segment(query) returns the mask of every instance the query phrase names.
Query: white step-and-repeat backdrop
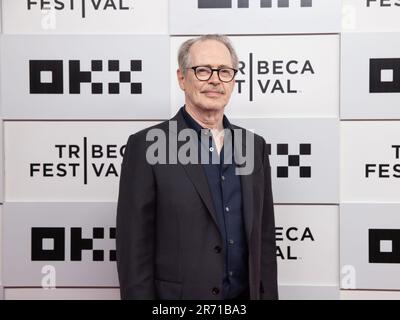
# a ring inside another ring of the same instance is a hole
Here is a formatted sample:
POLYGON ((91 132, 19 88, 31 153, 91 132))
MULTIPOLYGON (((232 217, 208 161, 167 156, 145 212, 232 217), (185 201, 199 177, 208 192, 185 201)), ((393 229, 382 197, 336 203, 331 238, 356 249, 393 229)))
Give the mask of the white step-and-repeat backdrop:
POLYGON ((233 123, 255 130, 269 142, 275 205, 280 299, 339 299, 400 298, 400 90, 400 0, 94 0, 1 0, 0 72, 1 144, 0 198, 1 202, 0 299, 119 299, 115 254, 115 222, 120 166, 127 138, 132 133, 171 117, 183 103, 183 95, 176 82, 177 50, 182 42, 192 36, 208 33, 229 34, 239 55, 240 63, 235 91, 226 113, 233 123))

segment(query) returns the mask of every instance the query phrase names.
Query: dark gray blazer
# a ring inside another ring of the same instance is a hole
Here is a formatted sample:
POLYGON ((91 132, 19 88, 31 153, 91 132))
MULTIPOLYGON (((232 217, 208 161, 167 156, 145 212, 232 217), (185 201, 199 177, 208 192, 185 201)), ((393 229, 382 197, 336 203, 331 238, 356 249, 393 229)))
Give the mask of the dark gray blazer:
MULTIPOLYGON (((224 270, 224 258, 221 250, 223 246, 219 229, 216 220, 216 215, 206 176, 202 164, 160 164, 150 165, 146 160, 146 148, 154 142, 146 140, 146 133, 152 128, 159 128, 168 134, 169 120, 129 136, 122 164, 117 214, 117 231, 116 235, 117 265, 122 299, 221 299, 221 289, 224 270)), ((249 279, 251 299, 278 299, 274 213, 269 160, 265 140, 254 133, 254 170, 251 175, 241 175, 243 210, 249 255, 249 279)), ((177 132, 188 127, 179 112, 171 120, 177 121, 177 132)), ((244 133, 245 129, 233 125, 244 133)), ((246 140, 242 139, 244 147, 246 140)), ((183 142, 177 142, 179 147, 183 142)))

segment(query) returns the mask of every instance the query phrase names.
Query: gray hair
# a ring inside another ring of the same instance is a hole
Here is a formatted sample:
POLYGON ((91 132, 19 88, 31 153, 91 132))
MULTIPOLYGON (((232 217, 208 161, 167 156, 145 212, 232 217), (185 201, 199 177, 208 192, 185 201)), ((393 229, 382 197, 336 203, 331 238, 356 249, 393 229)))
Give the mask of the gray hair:
POLYGON ((180 47, 178 53, 178 59, 179 69, 186 75, 186 70, 190 65, 190 56, 189 52, 192 45, 198 42, 209 40, 214 40, 224 44, 230 53, 232 61, 233 68, 237 69, 239 64, 238 57, 234 48, 231 42, 227 36, 216 34, 210 34, 206 35, 203 35, 196 38, 190 39, 184 42, 180 47))

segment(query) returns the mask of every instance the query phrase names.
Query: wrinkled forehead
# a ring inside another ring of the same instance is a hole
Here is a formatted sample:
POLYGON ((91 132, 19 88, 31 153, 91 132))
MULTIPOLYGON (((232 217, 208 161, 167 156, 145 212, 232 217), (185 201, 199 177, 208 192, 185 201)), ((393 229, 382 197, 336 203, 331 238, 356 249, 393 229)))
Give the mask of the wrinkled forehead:
POLYGON ((199 41, 192 45, 189 52, 190 60, 192 66, 202 65, 215 67, 226 66, 232 67, 232 58, 228 49, 224 44, 218 41, 212 40, 206 40, 204 41, 199 41))

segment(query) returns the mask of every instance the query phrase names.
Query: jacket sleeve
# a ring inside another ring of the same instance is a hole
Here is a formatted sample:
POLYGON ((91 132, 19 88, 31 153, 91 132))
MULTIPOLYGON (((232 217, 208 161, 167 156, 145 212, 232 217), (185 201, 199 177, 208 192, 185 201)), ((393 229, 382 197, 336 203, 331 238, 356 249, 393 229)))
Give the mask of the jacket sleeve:
POLYGON ((264 198, 263 205, 262 228, 261 259, 261 296, 260 294, 261 299, 278 299, 277 270, 276 245, 274 210, 271 180, 271 170, 269 160, 269 156, 267 152, 267 146, 263 138, 263 156, 264 178, 264 198))
POLYGON ((144 136, 135 134, 129 137, 126 147, 121 167, 118 202, 117 209, 116 238, 116 245, 117 265, 121 296, 122 299, 155 299, 154 274, 154 238, 156 198, 155 196, 156 192, 152 167, 146 160, 146 153, 144 136))

